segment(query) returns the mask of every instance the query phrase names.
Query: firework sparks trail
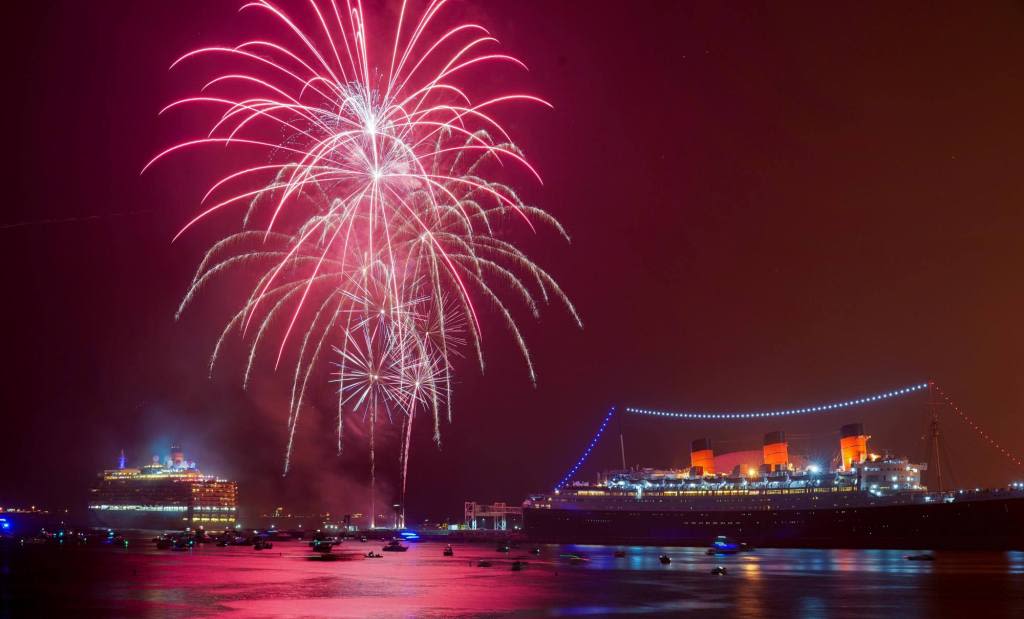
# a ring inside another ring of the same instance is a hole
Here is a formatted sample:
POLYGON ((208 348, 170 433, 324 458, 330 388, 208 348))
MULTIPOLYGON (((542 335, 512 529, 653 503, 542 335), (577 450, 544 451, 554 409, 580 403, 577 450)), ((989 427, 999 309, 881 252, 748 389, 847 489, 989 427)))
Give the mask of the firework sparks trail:
POLYGON ((503 235, 502 229, 548 227, 569 240, 562 226, 543 210, 523 203, 511 186, 488 176, 490 170, 512 164, 541 179, 491 111, 516 102, 548 104, 534 95, 511 93, 476 101, 461 79, 481 64, 526 68, 518 59, 494 51, 498 41, 480 24, 464 23, 445 28, 438 26, 446 0, 428 0, 416 20, 404 0, 390 39, 368 35, 367 16, 358 0, 310 0, 298 20, 266 0, 243 4, 241 13, 261 13, 274 22, 282 37, 195 49, 174 62, 171 68, 208 58, 220 68, 196 95, 170 103, 161 113, 195 106, 214 111, 215 118, 205 135, 168 147, 145 166, 179 151, 213 146, 230 147, 254 159, 216 181, 205 195, 200 213, 184 225, 178 236, 215 213, 241 206, 242 227, 208 249, 179 308, 179 315, 212 280, 237 273, 255 279, 251 292, 226 324, 211 353, 210 372, 230 335, 241 335, 249 350, 243 382, 248 385, 258 352, 270 347, 276 367, 293 362, 284 473, 290 465, 296 426, 321 367, 332 361, 337 385, 337 450, 341 452, 345 415, 358 414, 373 428, 382 416, 403 420, 401 462, 404 489, 412 421, 419 410, 433 415, 435 441, 440 441, 440 419, 451 420, 452 360, 469 349, 483 371, 481 308, 493 309, 514 337, 534 383, 534 367, 512 310, 523 306, 536 318, 540 304, 556 300, 580 323, 575 309, 553 278, 503 235))

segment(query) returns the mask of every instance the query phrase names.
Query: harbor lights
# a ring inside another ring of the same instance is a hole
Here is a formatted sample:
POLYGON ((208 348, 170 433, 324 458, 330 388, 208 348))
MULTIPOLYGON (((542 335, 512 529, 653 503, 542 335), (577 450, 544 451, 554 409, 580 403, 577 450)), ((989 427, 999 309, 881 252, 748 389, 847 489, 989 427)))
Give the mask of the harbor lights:
POLYGON ((405 527, 404 516, 404 511, 401 503, 396 503, 392 505, 395 512, 395 529, 397 530, 405 527))

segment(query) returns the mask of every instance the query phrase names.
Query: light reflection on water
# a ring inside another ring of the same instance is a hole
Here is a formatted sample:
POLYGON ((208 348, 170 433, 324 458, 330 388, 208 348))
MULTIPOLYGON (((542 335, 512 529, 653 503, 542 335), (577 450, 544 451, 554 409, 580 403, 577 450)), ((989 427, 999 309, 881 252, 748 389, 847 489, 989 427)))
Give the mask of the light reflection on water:
POLYGON ((765 617, 927 617, 953 615, 985 609, 986 617, 1010 616, 1024 608, 1024 553, 937 553, 935 562, 907 561, 907 550, 854 550, 764 549, 727 556, 707 556, 704 549, 582 546, 543 546, 539 556, 530 555, 528 545, 502 554, 489 545, 455 545, 455 558, 442 557, 442 544, 421 542, 406 553, 386 553, 383 559, 364 559, 363 554, 378 544, 345 542, 336 561, 311 561, 307 544, 283 541, 270 551, 204 546, 190 552, 157 551, 148 544, 136 544, 129 550, 110 548, 83 549, 27 548, 0 551, 0 570, 4 583, 0 614, 51 615, 74 609, 76 616, 197 616, 227 613, 236 616, 548 616, 657 615, 765 617), (527 561, 526 570, 514 572, 510 566, 515 559, 527 561), (725 576, 710 575, 710 568, 721 565, 729 571, 725 576), (32 577, 43 569, 51 576, 44 580, 32 577), (673 559, 667 566, 658 561, 661 553, 673 559), (573 564, 567 556, 575 554, 586 560, 573 564), (491 561, 492 567, 476 567, 480 559, 491 561), (627 553, 622 559, 612 555, 619 548, 627 553))
POLYGON ((816 549, 783 549, 769 548, 729 555, 707 556, 704 548, 574 545, 552 546, 567 554, 578 554, 590 559, 583 565, 590 569, 639 570, 700 571, 708 564, 738 566, 748 575, 755 577, 763 570, 770 575, 797 575, 807 572, 852 572, 924 574, 947 570, 1019 575, 1024 574, 1024 551, 996 552, 946 552, 932 553, 939 561, 910 561, 905 558, 919 551, 869 549, 865 550, 843 549, 822 550, 816 549), (658 559, 664 553, 674 561, 668 565, 662 565, 658 559), (628 554, 625 559, 614 559, 615 550, 624 550, 628 554))

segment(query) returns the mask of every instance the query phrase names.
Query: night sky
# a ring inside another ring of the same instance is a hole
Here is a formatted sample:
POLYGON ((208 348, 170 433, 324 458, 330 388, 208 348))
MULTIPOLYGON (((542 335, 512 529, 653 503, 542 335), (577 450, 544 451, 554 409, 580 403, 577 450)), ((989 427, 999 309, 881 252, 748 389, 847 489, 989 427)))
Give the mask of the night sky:
MULTIPOLYGON (((1011 451, 1024 455, 1024 242, 1024 5, 1018 3, 772 3, 565 2, 521 1, 456 6, 452 14, 480 19, 532 71, 497 75, 552 101, 556 109, 524 108, 504 116, 513 135, 545 177, 545 185, 519 182, 526 199, 554 213, 573 236, 569 245, 550 233, 518 238, 559 281, 578 306, 586 328, 579 330, 558 306, 546 307, 539 322, 521 319, 540 379, 535 390, 507 332, 493 316, 485 319, 486 374, 460 365, 453 424, 442 428, 442 450, 433 447, 427 423, 414 436, 408 505, 411 519, 460 514, 463 499, 519 501, 529 492, 547 490, 573 463, 611 404, 694 409, 772 408, 832 401, 933 379, 1011 451)), ((0 503, 80 507, 98 470, 114 467, 120 449, 140 465, 175 439, 204 469, 239 479, 245 507, 363 511, 368 459, 356 440, 340 459, 333 452, 329 413, 307 412, 298 436, 298 466, 282 480, 288 375, 264 366, 252 390, 242 391, 240 365, 229 361, 209 381, 205 367, 217 333, 238 300, 216 287, 178 323, 173 315, 206 246, 238 223, 223 217, 170 244, 214 177, 209 157, 187 156, 138 175, 150 156, 199 128, 156 115, 162 105, 196 90, 197 78, 167 66, 182 53, 203 44, 236 42, 248 24, 233 2, 21 2, 5 36, 5 195, 0 227, 4 284, 0 503)), ((863 420, 877 446, 923 459, 924 397, 849 411, 763 423, 685 423, 628 417, 623 425, 630 464, 687 466, 690 439, 710 436, 722 451, 757 448, 765 430, 787 430, 795 450, 827 456, 838 446, 838 425, 863 420)), ((947 442, 956 483, 996 485, 1024 477, 954 417, 945 416, 947 442)), ((618 463, 613 436, 596 450, 584 476, 618 463)), ((382 450, 382 494, 396 481, 397 449, 382 450)))

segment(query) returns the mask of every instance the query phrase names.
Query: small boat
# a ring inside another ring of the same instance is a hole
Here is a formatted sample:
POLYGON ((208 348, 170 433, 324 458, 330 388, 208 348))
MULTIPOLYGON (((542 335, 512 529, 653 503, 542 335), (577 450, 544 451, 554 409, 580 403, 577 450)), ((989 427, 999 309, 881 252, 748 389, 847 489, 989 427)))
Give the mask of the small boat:
POLYGON ((366 558, 383 558, 383 555, 379 553, 375 553, 371 551, 366 554, 366 558))
POLYGON ((318 545, 327 545, 332 546, 340 544, 342 542, 339 538, 331 536, 324 536, 318 532, 312 541, 307 544, 312 548, 317 548, 318 545))
POLYGON ((670 564, 671 562, 671 558, 667 555, 663 554, 659 556, 659 561, 663 564, 670 564))
POLYGON ((159 538, 156 543, 156 548, 162 550, 169 549, 172 547, 172 543, 170 539, 166 538, 159 538))
POLYGON ((916 561, 934 561, 935 559, 934 555, 923 553, 921 554, 912 555, 908 555, 904 558, 907 560, 916 561))
POLYGON ((541 548, 539 547, 535 547, 531 550, 531 554, 538 556, 541 554, 541 548))
POLYGON ((500 544, 496 547, 496 551, 506 553, 510 551, 510 546, 507 544, 500 544))
POLYGON ((626 555, 625 551, 621 550, 620 550, 613 552, 613 556, 616 558, 624 558, 626 555))
POLYGON ((739 544, 731 541, 725 536, 718 536, 706 553, 709 555, 720 554, 735 554, 740 552, 741 548, 739 544))
POLYGON ((480 560, 477 564, 477 567, 491 567, 492 563, 489 561, 484 560, 480 560))
POLYGON ((520 571, 525 568, 526 562, 518 560, 512 563, 511 570, 514 571, 520 571))
POLYGON ((454 552, 453 549, 450 544, 448 545, 447 545, 442 554, 446 557, 450 557, 454 556, 454 552))
POLYGON ((272 542, 260 539, 254 543, 254 550, 265 550, 272 549, 273 545, 272 542))
POLYGON ((326 540, 317 540, 312 543, 312 547, 314 551, 326 554, 327 553, 331 553, 333 545, 330 541, 326 540))
POLYGON ((408 546, 404 546, 397 540, 393 540, 383 547, 382 551, 397 552, 404 552, 408 550, 408 546))
POLYGON ((716 566, 711 569, 710 574, 715 575, 727 575, 727 569, 723 566, 716 566))

